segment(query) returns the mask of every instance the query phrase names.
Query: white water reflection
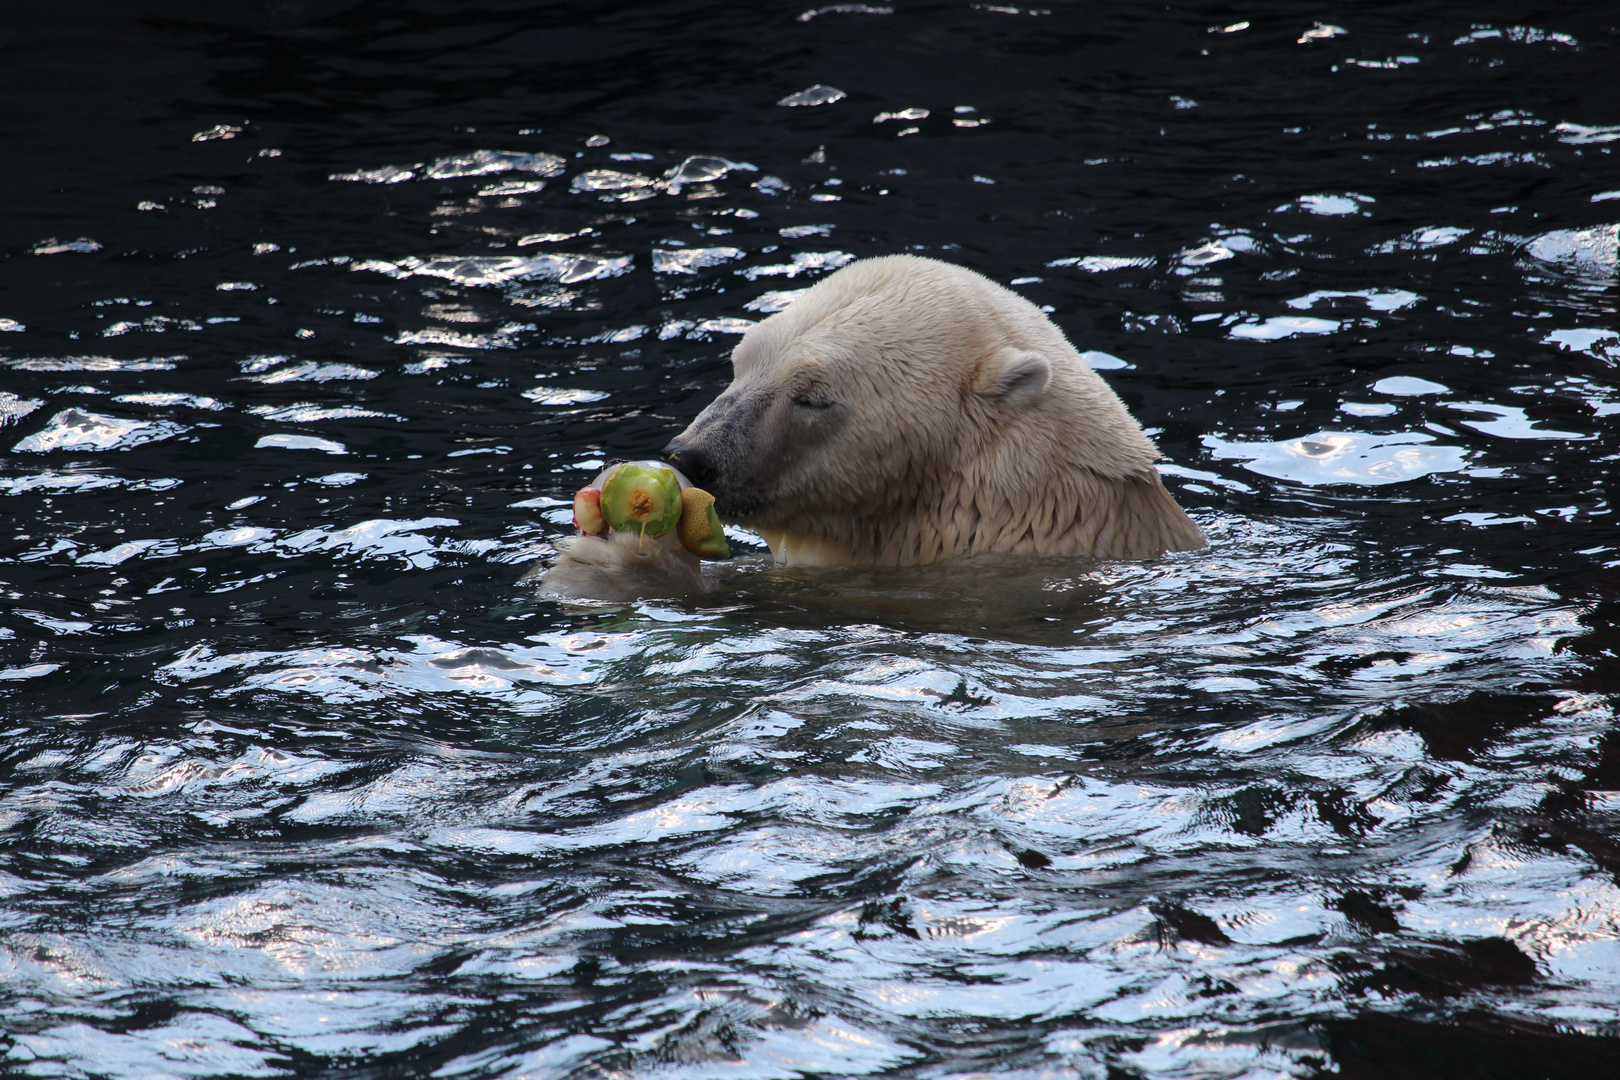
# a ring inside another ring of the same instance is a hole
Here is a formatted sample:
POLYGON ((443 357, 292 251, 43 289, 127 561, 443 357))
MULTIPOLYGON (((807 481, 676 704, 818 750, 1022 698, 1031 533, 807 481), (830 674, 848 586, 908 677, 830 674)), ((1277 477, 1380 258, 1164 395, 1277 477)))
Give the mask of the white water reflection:
POLYGON ((776 103, 780 106, 795 107, 817 106, 835 103, 846 97, 845 92, 836 88, 821 84, 816 84, 804 90, 785 96, 776 103))
POLYGON ((1220 239, 1213 239, 1193 248, 1180 252, 1176 257, 1185 267, 1197 267, 1233 258, 1235 253, 1232 246, 1220 239))
POLYGON ((1300 196, 1295 203, 1302 209, 1310 213, 1322 216, 1342 216, 1369 213, 1363 208, 1375 201, 1372 197, 1353 193, 1347 193, 1340 195, 1323 194, 1300 196))
POLYGON ((1422 396, 1449 393, 1450 388, 1441 383, 1415 376, 1390 376, 1377 381, 1371 387, 1374 392, 1394 396, 1422 396))
POLYGON ((734 247, 713 247, 674 250, 655 248, 652 253, 652 269, 656 274, 696 274, 699 269, 715 266, 744 256, 746 252, 734 247))
POLYGON ((114 488, 141 491, 166 490, 181 483, 179 479, 169 478, 145 480, 135 480, 96 470, 71 470, 63 471, 48 469, 41 472, 17 477, 0 477, 0 493, 15 495, 38 491, 54 493, 86 492, 114 488))
POLYGON ((1542 338, 1543 343, 1557 345, 1561 349, 1583 352, 1595 357, 1613 362, 1620 362, 1620 331, 1603 328, 1576 328, 1553 331, 1542 338))
POLYGON ((795 289, 791 290, 770 290, 743 304, 744 309, 769 314, 784 310, 805 293, 809 289, 795 289))
POLYGON ((1368 288, 1356 290, 1318 290, 1303 296, 1284 301, 1288 307, 1300 310, 1310 310, 1318 301, 1342 299, 1362 299, 1370 310, 1381 312, 1398 311, 1411 306, 1424 298, 1408 290, 1368 288))
POLYGON ((688 157, 666 174, 668 190, 671 195, 679 195, 684 186, 715 181, 724 177, 731 171, 759 171, 751 164, 730 161, 726 159, 708 155, 695 155, 688 157))
POLYGON ((55 414, 43 429, 17 442, 13 447, 15 452, 38 453, 57 451, 88 453, 112 450, 125 450, 174 437, 189 430, 186 426, 170 421, 144 421, 116 417, 71 407, 55 414))
POLYGON ((349 452, 343 443, 315 436, 288 434, 274 434, 260 437, 255 444, 256 449, 270 448, 296 450, 310 450, 329 454, 342 455, 349 452))
MULTIPOLYGON (((141 404, 157 407, 169 407, 181 405, 211 411, 221 411, 229 408, 228 404, 210 396, 168 392, 148 392, 117 395, 112 400, 123 403, 141 404)), ((4 395, 0 395, 0 416, 4 415, 4 395)))
POLYGON ((377 418, 404 421, 402 416, 356 406, 341 406, 327 407, 311 401, 283 406, 250 406, 246 411, 276 423, 306 423, 355 418, 377 418))
POLYGON ((1109 353, 1098 350, 1085 350, 1080 353, 1082 359, 1094 370, 1134 370, 1135 365, 1109 353))
POLYGON ((335 181, 350 181, 371 184, 393 184, 415 179, 420 169, 422 179, 444 179, 485 176, 510 171, 528 172, 545 177, 559 175, 565 167, 565 160, 553 154, 510 151, 478 150, 470 153, 439 158, 426 167, 420 164, 408 165, 390 165, 329 175, 329 179, 335 181))
POLYGON ((1306 316, 1276 316, 1263 319, 1251 316, 1229 324, 1226 332, 1232 337, 1243 339, 1267 341, 1280 340, 1300 335, 1317 335, 1334 333, 1344 325, 1339 321, 1306 316))
POLYGON ((802 273, 815 273, 836 269, 854 260, 855 255, 840 251, 823 252, 795 252, 788 263, 763 265, 738 269, 735 273, 752 281, 760 277, 781 276, 792 278, 802 273))
POLYGON ((1105 272, 1115 270, 1133 268, 1147 268, 1153 266, 1157 260, 1150 257, 1125 257, 1092 255, 1061 258, 1045 263, 1050 268, 1073 267, 1090 272, 1105 272))
POLYGON ((588 403, 604 400, 610 396, 604 392, 580 389, 553 387, 537 387, 523 392, 521 396, 539 405, 554 406, 588 403))
POLYGON ((1250 472, 1309 485, 1342 484, 1377 486, 1399 483, 1432 474, 1461 471, 1467 464, 1467 451, 1461 447, 1436 444, 1434 435, 1407 432, 1383 435, 1337 432, 1321 432, 1302 438, 1266 443, 1248 443, 1206 434, 1201 441, 1217 459, 1239 460, 1250 472))
POLYGON ((1580 230, 1560 230, 1549 232, 1535 238, 1525 245, 1525 252, 1537 260, 1558 266, 1574 274, 1599 278, 1613 278, 1617 267, 1617 251, 1620 247, 1620 224, 1607 224, 1580 230))
POLYGON ((1392 415, 1398 411, 1396 405, 1385 403, 1340 402, 1339 410, 1349 415, 1364 417, 1376 417, 1392 415))
POLYGON ((313 361, 289 362, 290 357, 278 357, 256 358, 244 363, 244 370, 250 372, 248 377, 253 381, 269 385, 296 382, 321 382, 374 379, 379 375, 378 371, 341 363, 321 363, 313 361))
POLYGON ((506 151, 479 150, 468 154, 440 158, 433 162, 424 172, 425 178, 442 179, 469 176, 482 176, 514 170, 533 173, 542 176, 554 176, 562 173, 565 163, 563 159, 553 154, 506 151))
POLYGON ((534 256, 437 256, 425 259, 411 257, 392 262, 374 259, 353 263, 351 270, 380 272, 397 279, 414 275, 437 277, 468 285, 497 285, 526 280, 551 281, 566 284, 622 275, 632 268, 631 256, 600 257, 590 255, 549 252, 534 256))
POLYGON ((572 192, 621 192, 652 188, 656 186, 656 181, 644 175, 613 170, 601 169, 578 174, 573 178, 571 188, 572 192))
POLYGON ((25 398, 9 391, 0 391, 0 427, 19 421, 43 405, 43 399, 25 398))
POLYGON ((1524 408, 1474 402, 1446 402, 1447 408, 1468 413, 1486 413, 1494 418, 1489 420, 1463 419, 1459 421, 1462 425, 1495 437, 1511 439, 1552 439, 1582 441, 1596 438, 1591 434, 1538 427, 1528 416, 1524 408))
POLYGON ((149 372, 173 370, 187 357, 181 356, 124 359, 102 356, 87 356, 0 358, 0 366, 35 372, 149 372))
POLYGON ((1413 231, 1400 238, 1384 242, 1370 249, 1369 254, 1388 254, 1401 251, 1425 250, 1453 244, 1472 231, 1467 228, 1432 226, 1413 231))

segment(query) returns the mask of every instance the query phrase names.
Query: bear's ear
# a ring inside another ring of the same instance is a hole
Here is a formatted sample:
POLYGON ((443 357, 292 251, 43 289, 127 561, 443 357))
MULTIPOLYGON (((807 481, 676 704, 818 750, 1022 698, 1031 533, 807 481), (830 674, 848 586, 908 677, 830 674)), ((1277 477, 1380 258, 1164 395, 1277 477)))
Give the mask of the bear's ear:
POLYGON ((997 358, 1001 367, 991 376, 987 387, 980 394, 1008 408, 1021 409, 1034 402, 1050 385, 1052 374, 1050 362, 1038 353, 1011 349, 1006 349, 997 358))

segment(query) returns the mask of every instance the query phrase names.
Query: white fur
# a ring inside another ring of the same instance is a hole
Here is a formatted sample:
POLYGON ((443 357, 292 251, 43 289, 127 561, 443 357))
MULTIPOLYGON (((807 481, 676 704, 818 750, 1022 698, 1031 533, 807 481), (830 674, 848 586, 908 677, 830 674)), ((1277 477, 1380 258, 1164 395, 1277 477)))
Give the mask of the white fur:
POLYGON ((1026 299, 972 271, 939 261, 903 255, 857 261, 824 279, 787 309, 750 328, 733 352, 734 382, 669 445, 684 461, 701 454, 713 475, 694 478, 715 495, 721 517, 759 531, 780 563, 791 565, 912 565, 983 553, 1137 559, 1204 546, 1203 537, 1163 487, 1153 463, 1160 453, 1116 396, 1043 313, 1026 299))
MULTIPOLYGON (((748 491, 766 491, 765 506, 746 507, 736 520, 764 535, 780 561, 790 563, 907 565, 988 552, 1135 559, 1204 546, 1202 535, 1163 489, 1153 462, 1160 454, 1116 396, 1039 309, 1012 291, 964 268, 913 256, 892 256, 855 262, 814 286, 790 308, 751 328, 733 353, 734 383, 671 446, 697 445, 745 476, 748 491), (782 405, 807 386, 837 404, 824 417, 782 405)), ((711 486, 726 513, 723 481, 711 486)))

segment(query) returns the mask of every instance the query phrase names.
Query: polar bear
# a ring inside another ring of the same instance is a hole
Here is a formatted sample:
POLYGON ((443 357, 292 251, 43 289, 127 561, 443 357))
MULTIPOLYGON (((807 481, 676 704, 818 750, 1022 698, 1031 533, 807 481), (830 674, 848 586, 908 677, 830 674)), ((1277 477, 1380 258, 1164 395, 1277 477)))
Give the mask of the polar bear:
MULTIPOLYGON (((810 288, 788 308, 751 327, 734 350, 732 384, 663 449, 665 459, 714 496, 722 520, 749 528, 765 539, 778 565, 903 566, 989 553, 1133 560, 1204 547, 1204 537, 1165 489, 1153 464, 1161 454, 1110 388, 1082 359, 1060 330, 1030 301, 969 269, 919 256, 897 255, 854 261, 810 288)), ((542 582, 549 593, 607 598, 621 572, 646 596, 651 558, 667 561, 669 595, 703 587, 694 561, 587 536, 561 544, 560 557, 542 582)))

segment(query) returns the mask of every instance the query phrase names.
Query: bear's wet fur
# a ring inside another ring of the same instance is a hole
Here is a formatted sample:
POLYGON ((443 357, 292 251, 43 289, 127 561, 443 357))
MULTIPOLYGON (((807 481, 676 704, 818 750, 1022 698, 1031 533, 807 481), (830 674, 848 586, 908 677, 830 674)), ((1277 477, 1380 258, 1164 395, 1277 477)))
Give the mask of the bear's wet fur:
MULTIPOLYGON (((787 309, 751 327, 733 351, 733 382, 665 448, 665 457, 713 495, 721 519, 759 532, 781 565, 905 566, 988 553, 1136 560, 1205 546, 1202 534, 1166 491, 1153 464, 1161 454, 1121 402, 1045 314, 1028 300, 972 270, 919 256, 896 255, 856 261, 817 283, 787 309)), ((568 592, 567 549, 544 581, 548 592, 568 592)), ((691 591, 689 568, 682 566, 669 595, 691 591)), ((593 582, 611 577, 612 567, 593 557, 593 582)))

